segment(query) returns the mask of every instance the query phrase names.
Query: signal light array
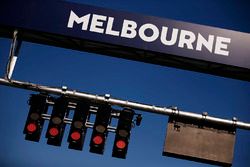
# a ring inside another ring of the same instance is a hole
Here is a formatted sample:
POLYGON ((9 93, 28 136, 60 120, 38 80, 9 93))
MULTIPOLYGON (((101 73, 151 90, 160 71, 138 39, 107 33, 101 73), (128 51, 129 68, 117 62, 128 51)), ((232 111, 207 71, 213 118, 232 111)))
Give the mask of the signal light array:
POLYGON ((89 101, 71 99, 67 97, 63 96, 55 98, 45 94, 32 94, 29 101, 30 108, 24 129, 25 139, 30 141, 39 142, 45 120, 49 120, 49 122, 46 134, 47 144, 57 146, 61 146, 66 124, 71 124, 67 140, 69 149, 82 150, 88 127, 93 129, 90 142, 90 147, 89 151, 93 153, 100 154, 104 154, 105 142, 109 132, 115 132, 115 139, 112 154, 113 157, 126 159, 131 130, 135 115, 137 115, 135 120, 138 127, 140 125, 141 115, 135 113, 131 108, 125 108, 122 110, 113 109, 111 105, 107 103, 98 104, 92 103, 89 101), (111 127, 110 124, 112 119, 118 119, 117 127, 111 127), (91 114, 95 115, 95 122, 93 123, 89 122, 91 114), (67 118, 72 109, 74 109, 73 119, 67 118), (47 114, 49 106, 53 106, 51 115, 47 114))

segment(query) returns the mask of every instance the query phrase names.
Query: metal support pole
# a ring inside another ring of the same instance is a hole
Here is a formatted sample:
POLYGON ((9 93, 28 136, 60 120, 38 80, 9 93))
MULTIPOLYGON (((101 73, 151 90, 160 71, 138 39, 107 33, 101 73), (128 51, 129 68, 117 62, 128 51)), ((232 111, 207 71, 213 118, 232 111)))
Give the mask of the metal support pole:
POLYGON ((18 57, 18 53, 21 46, 21 42, 22 41, 18 40, 18 32, 16 29, 13 33, 13 37, 10 50, 9 54, 9 58, 8 63, 6 68, 6 72, 5 77, 6 79, 10 80, 12 76, 16 63, 18 57))
POLYGON ((231 120, 223 119, 210 116, 206 114, 200 114, 183 111, 181 111, 176 108, 172 108, 162 107, 134 102, 116 99, 109 96, 102 96, 84 93, 83 92, 79 92, 75 90, 71 90, 59 88, 45 86, 39 85, 32 83, 25 82, 14 80, 9 80, 1 78, 0 79, 0 84, 8 86, 20 88, 34 91, 47 93, 50 94, 62 95, 77 99, 87 99, 98 103, 103 102, 107 102, 112 105, 117 105, 123 107, 129 107, 135 109, 163 115, 175 115, 181 118, 186 118, 193 119, 198 121, 201 120, 206 121, 213 124, 219 124, 229 126, 233 126, 237 128, 248 130, 250 130, 250 123, 246 123, 238 121, 235 117, 231 120))

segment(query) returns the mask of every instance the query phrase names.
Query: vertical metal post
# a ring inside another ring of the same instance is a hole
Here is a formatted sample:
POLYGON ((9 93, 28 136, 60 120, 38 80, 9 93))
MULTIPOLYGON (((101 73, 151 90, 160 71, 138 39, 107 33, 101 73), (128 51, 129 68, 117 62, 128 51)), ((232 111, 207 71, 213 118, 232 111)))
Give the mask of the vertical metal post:
POLYGON ((13 33, 13 37, 10 50, 9 54, 8 65, 7 63, 5 78, 9 80, 11 79, 16 63, 18 57, 18 53, 20 49, 22 41, 18 40, 18 32, 16 29, 13 33))

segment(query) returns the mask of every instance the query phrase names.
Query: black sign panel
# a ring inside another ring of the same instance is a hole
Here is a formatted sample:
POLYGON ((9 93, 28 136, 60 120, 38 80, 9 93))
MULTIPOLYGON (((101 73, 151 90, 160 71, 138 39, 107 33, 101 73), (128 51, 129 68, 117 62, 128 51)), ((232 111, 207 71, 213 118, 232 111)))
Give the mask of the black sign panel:
POLYGON ((74 49, 94 52, 119 57, 163 65, 173 66, 179 68, 203 72, 246 80, 250 80, 250 46, 250 34, 206 26, 165 19, 149 16, 145 16, 85 5, 78 4, 61 1, 40 1, 26 0, 22 1, 14 0, 4 0, 0 2, 0 35, 6 37, 10 37, 14 29, 18 29, 21 33, 21 38, 25 40, 74 49))

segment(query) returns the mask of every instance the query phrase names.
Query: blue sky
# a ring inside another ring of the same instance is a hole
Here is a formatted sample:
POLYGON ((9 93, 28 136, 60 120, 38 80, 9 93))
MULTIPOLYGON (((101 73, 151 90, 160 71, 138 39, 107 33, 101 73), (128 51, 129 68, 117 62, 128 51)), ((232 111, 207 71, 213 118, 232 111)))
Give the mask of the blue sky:
MULTIPOLYGON (((243 81, 165 67, 89 53, 24 42, 22 46, 13 78, 17 80, 27 81, 52 86, 58 86, 67 85, 69 88, 100 95, 108 93, 113 97, 162 106, 177 106, 182 110, 200 113, 206 111, 209 115, 231 119, 234 115, 244 122, 250 122, 250 83, 243 81)), ((34 92, 2 86, 0 86, 0 101, 1 111, 0 132, 0 167, 55 166, 86 166, 97 167, 101 165, 113 167, 118 165, 122 167, 128 166, 161 167, 169 166, 188 167, 195 167, 212 166, 205 164, 161 156, 168 117, 149 113, 141 112, 143 116, 142 126, 133 128, 127 158, 122 160, 111 157, 114 134, 109 133, 104 156, 89 153, 89 140, 92 130, 88 130, 83 151, 76 151, 67 149, 67 130, 64 136, 62 147, 50 146, 46 144, 45 134, 47 122, 44 127, 43 134, 39 143, 25 141, 22 132, 29 107, 27 103, 29 95, 34 92)), ((174 1, 166 0, 133 1, 129 0, 124 1, 72 0, 74 2, 89 4, 114 9, 190 22, 240 31, 250 33, 249 13, 250 3, 242 0, 212 0, 208 1, 196 0, 183 1, 179 0, 174 1)), ((250 132, 245 130, 238 130, 236 139, 233 166, 238 167, 250 166, 250 153, 249 149, 250 141, 250 132)), ((3 75, 10 45, 10 39, 0 38, 0 72, 2 77, 3 75)))

